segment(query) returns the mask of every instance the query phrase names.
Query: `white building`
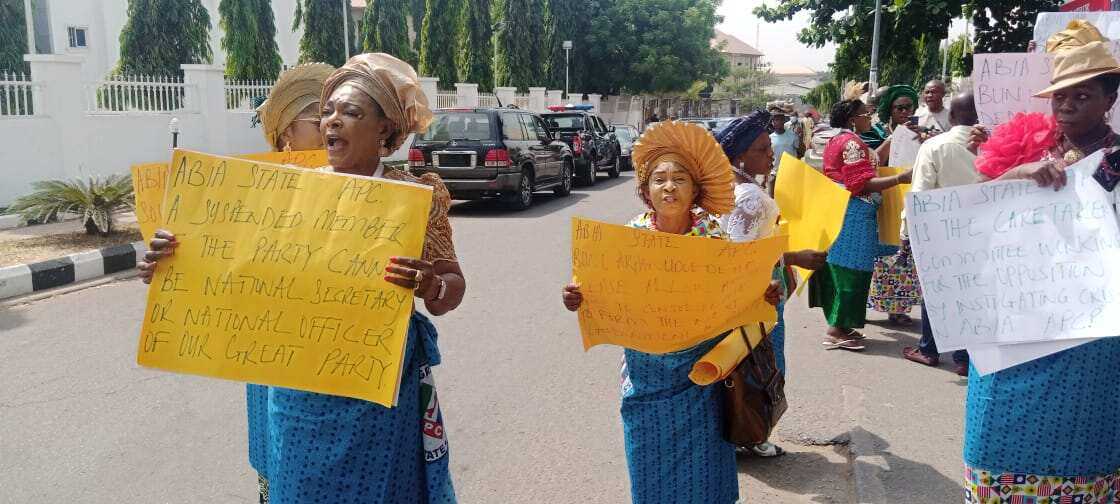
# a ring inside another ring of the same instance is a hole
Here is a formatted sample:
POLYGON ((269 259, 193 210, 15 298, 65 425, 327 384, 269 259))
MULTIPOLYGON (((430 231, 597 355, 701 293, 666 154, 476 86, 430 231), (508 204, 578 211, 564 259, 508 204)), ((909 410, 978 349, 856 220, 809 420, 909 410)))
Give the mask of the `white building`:
POLYGON ((715 32, 715 36, 710 42, 712 48, 719 48, 721 54, 728 63, 732 71, 739 67, 743 67, 758 68, 764 55, 757 49, 738 38, 717 29, 715 32))
MULTIPOLYGON (((126 22, 128 0, 33 0, 33 15, 37 53, 79 56, 83 58, 82 75, 84 80, 93 81, 104 77, 117 65, 120 52, 120 33, 126 22)), ((294 65, 298 59, 298 44, 303 30, 291 31, 297 0, 272 0, 279 52, 285 65, 294 65)), ((218 0, 201 0, 209 12, 211 21, 210 43, 214 65, 225 66, 225 55, 220 44, 223 33, 219 25, 218 0)))

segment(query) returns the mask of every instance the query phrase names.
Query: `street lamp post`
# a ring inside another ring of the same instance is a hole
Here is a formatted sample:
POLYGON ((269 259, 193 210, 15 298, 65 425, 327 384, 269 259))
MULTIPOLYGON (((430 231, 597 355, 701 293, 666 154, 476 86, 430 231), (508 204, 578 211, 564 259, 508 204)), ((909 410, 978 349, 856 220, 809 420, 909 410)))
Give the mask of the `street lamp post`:
POLYGON ((178 118, 171 118, 169 125, 169 131, 172 137, 172 148, 177 148, 177 142, 180 131, 179 122, 178 118))
POLYGON ((349 46, 350 42, 349 29, 348 16, 349 0, 341 0, 343 16, 342 20, 344 29, 344 44, 346 59, 349 60, 350 56, 350 48, 349 46))
POLYGON ((573 42, 569 40, 563 42, 562 46, 565 51, 566 55, 565 82, 565 100, 569 99, 568 98, 570 79, 570 52, 573 47, 573 42))
POLYGON ((24 0, 25 20, 25 26, 27 34, 27 54, 36 54, 33 15, 31 0, 24 0))
POLYGON ((870 79, 869 92, 873 94, 878 87, 879 69, 879 55, 880 35, 881 13, 881 0, 876 0, 874 19, 874 27, 872 48, 870 72, 870 79))

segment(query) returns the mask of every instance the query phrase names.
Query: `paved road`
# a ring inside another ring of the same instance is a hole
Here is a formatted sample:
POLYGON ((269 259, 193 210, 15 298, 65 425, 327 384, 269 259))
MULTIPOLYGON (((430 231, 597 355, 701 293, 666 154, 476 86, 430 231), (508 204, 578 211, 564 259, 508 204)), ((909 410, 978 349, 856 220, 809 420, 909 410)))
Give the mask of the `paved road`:
MULTIPOLYGON (((558 292, 570 274, 568 219, 575 215, 621 223, 640 210, 631 178, 625 175, 560 199, 546 195, 529 211, 513 214, 485 202, 460 203, 452 210, 457 247, 470 287, 461 309, 438 320, 444 364, 435 370, 451 444, 451 462, 461 503, 627 503, 628 487, 618 414, 618 349, 602 348, 583 353, 574 317, 560 308, 558 292)), ((236 383, 150 371, 133 364, 145 290, 137 280, 125 280, 0 310, 0 503, 63 502, 177 503, 255 503, 255 478, 246 461, 244 387, 236 383)), ((914 332, 868 328, 874 344, 864 355, 824 351, 818 343, 824 327, 819 314, 804 307, 804 301, 790 302, 788 344, 790 409, 777 435, 790 454, 779 461, 742 460, 741 491, 748 503, 822 503, 873 502, 941 503, 958 501, 963 383, 947 369, 922 369, 897 358, 899 347, 914 342, 914 332)))

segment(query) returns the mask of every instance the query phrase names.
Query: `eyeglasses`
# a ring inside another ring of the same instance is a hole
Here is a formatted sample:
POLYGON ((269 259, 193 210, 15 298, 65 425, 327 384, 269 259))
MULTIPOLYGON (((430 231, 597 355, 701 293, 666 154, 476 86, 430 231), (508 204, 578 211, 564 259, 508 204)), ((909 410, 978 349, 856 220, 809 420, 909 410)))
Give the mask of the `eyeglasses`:
POLYGON ((853 117, 860 118, 868 118, 872 117, 873 113, 869 111, 863 114, 858 114, 853 117))

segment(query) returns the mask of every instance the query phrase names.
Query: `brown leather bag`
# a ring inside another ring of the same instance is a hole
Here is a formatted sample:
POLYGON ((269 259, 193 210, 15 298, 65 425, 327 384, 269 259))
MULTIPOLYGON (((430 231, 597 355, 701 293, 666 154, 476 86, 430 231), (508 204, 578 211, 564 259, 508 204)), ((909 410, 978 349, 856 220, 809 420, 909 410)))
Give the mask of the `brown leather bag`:
MULTIPOLYGON (((768 335, 762 338, 759 344, 753 347, 744 329, 740 327, 738 331, 747 343, 750 353, 724 381, 723 399, 724 439, 738 446, 748 446, 765 442, 788 406, 784 392, 784 378, 777 367, 773 348, 768 335)), ((766 335, 765 327, 760 324, 759 329, 766 335)))

